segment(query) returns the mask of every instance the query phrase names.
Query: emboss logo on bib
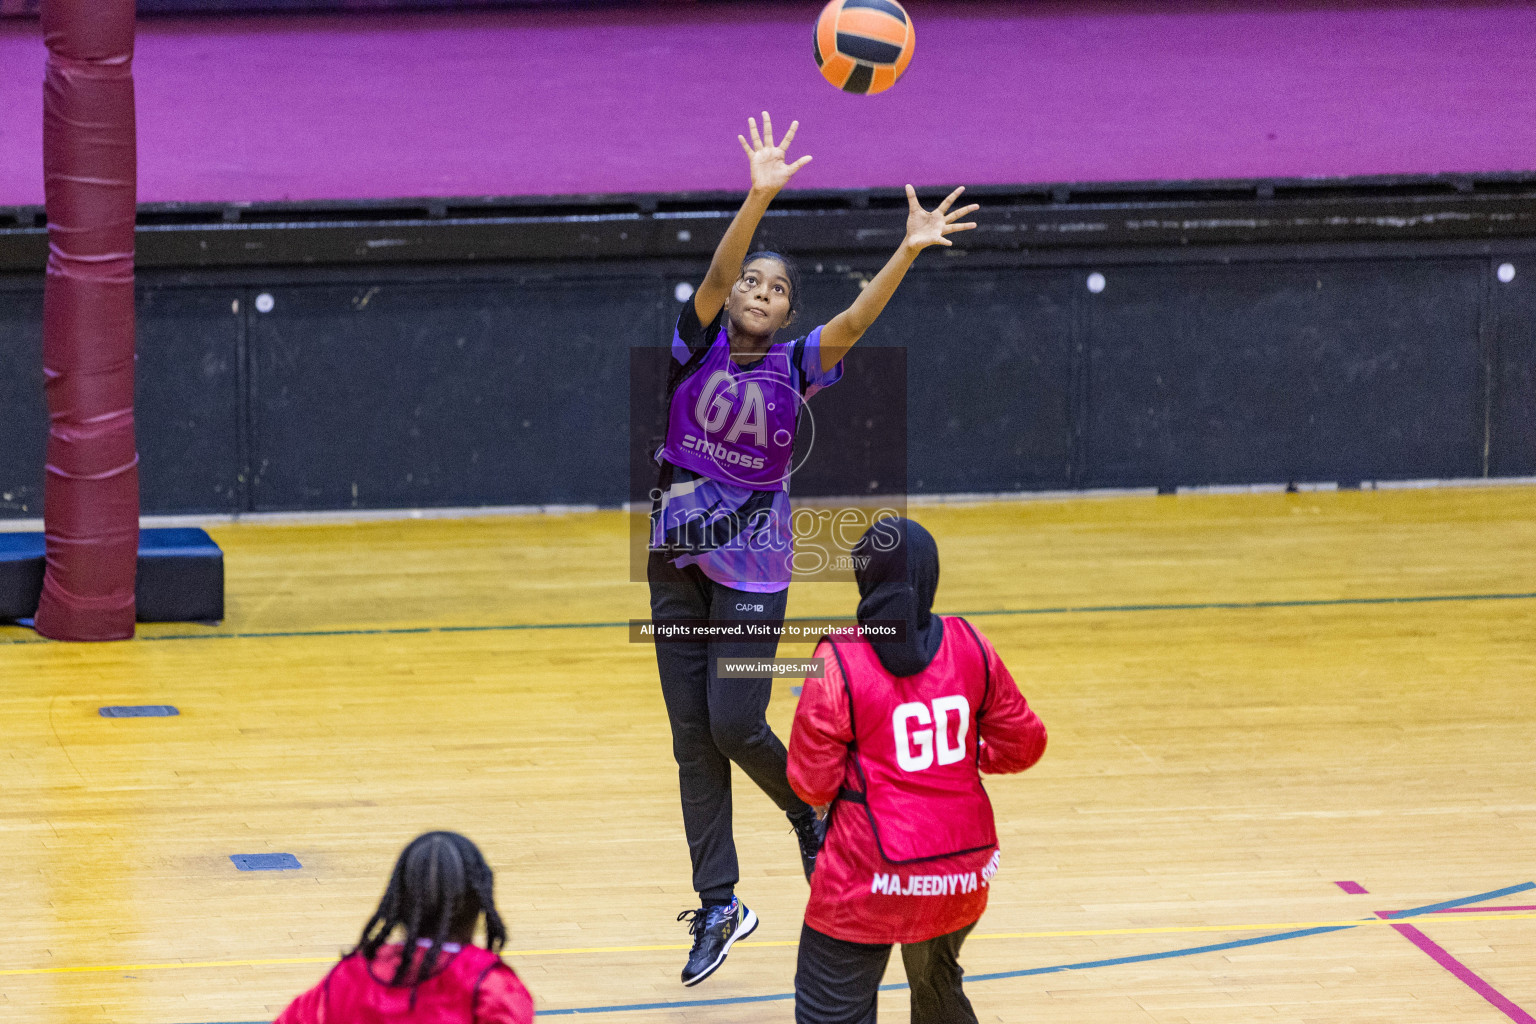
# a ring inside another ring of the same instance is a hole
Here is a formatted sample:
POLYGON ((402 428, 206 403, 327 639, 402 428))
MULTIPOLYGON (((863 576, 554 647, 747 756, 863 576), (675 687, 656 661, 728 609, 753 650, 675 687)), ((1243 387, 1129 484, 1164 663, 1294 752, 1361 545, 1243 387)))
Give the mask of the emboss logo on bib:
POLYGON ((762 469, 766 464, 765 457, 743 455, 722 445, 718 445, 690 434, 684 437, 682 444, 683 449, 696 451, 726 465, 737 466, 744 469, 762 469))
POLYGON ((898 765, 905 771, 914 772, 925 770, 935 764, 946 765, 960 761, 965 755, 970 708, 967 699, 962 694, 935 698, 930 705, 914 702, 899 705, 892 716, 898 765))

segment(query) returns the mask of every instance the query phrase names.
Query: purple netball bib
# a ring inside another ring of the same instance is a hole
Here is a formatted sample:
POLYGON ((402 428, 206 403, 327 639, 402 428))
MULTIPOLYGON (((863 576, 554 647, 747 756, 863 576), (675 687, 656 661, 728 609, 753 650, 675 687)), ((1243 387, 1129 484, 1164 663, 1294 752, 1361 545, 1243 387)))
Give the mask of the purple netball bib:
POLYGON ((673 464, 718 481, 758 490, 786 489, 793 452, 796 415, 801 398, 794 385, 789 353, 792 343, 773 345, 759 365, 745 370, 732 363, 727 333, 722 329, 698 367, 678 385, 670 401, 667 435, 661 455, 673 464))

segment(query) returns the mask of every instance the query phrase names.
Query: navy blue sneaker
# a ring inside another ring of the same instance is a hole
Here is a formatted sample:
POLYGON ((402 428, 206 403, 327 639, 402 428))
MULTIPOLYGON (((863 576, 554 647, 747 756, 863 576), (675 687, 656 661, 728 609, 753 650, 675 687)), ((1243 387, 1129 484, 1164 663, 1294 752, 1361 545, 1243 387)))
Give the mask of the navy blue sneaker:
POLYGON ((734 896, 729 905, 720 905, 681 912, 676 920, 689 919, 689 932, 694 936, 694 942, 681 977, 684 986, 693 986, 703 981, 723 964, 732 945, 755 930, 759 919, 734 896))

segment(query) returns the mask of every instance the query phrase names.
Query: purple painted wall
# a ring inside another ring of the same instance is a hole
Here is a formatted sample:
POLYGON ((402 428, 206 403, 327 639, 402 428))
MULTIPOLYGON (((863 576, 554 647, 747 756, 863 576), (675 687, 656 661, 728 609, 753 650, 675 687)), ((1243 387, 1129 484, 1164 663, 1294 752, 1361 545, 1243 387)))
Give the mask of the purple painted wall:
MULTIPOLYGON (((158 14, 200 14, 234 12, 272 12, 291 13, 317 11, 392 9, 396 10, 461 9, 496 7, 573 6, 585 3, 612 5, 616 0, 137 0, 136 8, 139 16, 158 14)), ((41 0, 0 0, 0 17, 36 17, 40 14, 41 0)), ((695 0, 628 0, 634 3, 689 3, 695 0)))
MULTIPOLYGON (((1536 169, 1536 3, 1159 2, 1148 0, 960 4, 912 1, 918 53, 906 78, 887 94, 871 98, 844 96, 820 80, 810 54, 811 27, 820 3, 444 14, 145 20, 140 26, 137 55, 141 201, 216 201, 736 189, 747 181, 735 135, 765 105, 784 123, 803 121, 796 151, 817 157, 795 181, 800 187, 1317 176, 1536 169)), ((0 21, 0 205, 41 203, 41 41, 35 21, 0 21)))

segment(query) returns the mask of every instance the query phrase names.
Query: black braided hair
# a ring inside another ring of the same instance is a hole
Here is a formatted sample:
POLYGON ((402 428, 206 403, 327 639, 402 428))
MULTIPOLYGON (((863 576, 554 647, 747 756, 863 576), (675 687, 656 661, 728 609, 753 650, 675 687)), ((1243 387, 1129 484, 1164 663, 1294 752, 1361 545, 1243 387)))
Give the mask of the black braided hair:
POLYGON ((432 975, 445 942, 472 935, 480 916, 484 914, 488 949, 499 952, 506 940, 506 929, 493 901, 493 874, 475 844, 461 834, 433 830, 414 839, 400 854, 381 902, 365 926, 355 951, 371 963, 379 950, 399 928, 404 930, 402 957, 390 984, 407 985, 415 986, 432 975), (418 940, 426 937, 430 943, 417 966, 415 955, 418 940))
POLYGON ((785 275, 789 281, 790 291, 789 319, 786 323, 793 320, 796 314, 800 311, 801 289, 799 268, 791 258, 779 252, 770 250, 760 250, 748 254, 742 262, 742 272, 756 259, 771 259, 780 263, 785 269, 785 275))

